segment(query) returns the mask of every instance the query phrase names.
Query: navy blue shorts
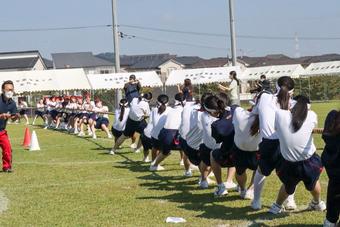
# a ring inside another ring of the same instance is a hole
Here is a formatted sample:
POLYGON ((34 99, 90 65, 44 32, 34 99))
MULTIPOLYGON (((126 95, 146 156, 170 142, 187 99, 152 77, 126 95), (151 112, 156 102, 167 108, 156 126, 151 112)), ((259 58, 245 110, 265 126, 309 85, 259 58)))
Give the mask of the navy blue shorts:
POLYGON ((96 123, 95 128, 97 129, 101 129, 101 126, 104 125, 105 125, 107 128, 109 124, 109 120, 107 118, 103 117, 99 117, 96 121, 96 123))
POLYGON ((163 128, 160 132, 158 137, 161 144, 161 150, 162 154, 167 155, 169 155, 172 149, 173 150, 181 150, 179 143, 178 136, 179 136, 178 131, 179 130, 167 129, 163 128))
POLYGON ((19 111, 20 116, 21 115, 25 115, 26 114, 27 115, 28 114, 28 110, 27 109, 23 109, 19 111))
POLYGON ((60 116, 60 113, 56 110, 52 110, 49 112, 52 119, 55 120, 56 119, 59 114, 60 116))
POLYGON ((152 141, 152 147, 155 149, 160 150, 161 148, 161 144, 159 140, 152 137, 151 139, 152 141))
POLYGON ((89 119, 90 118, 90 114, 88 113, 80 113, 79 116, 79 118, 84 119, 84 118, 89 119))
POLYGON ((145 127, 146 129, 147 124, 145 120, 139 121, 135 121, 128 118, 126 124, 126 126, 124 132, 123 131, 124 136, 128 137, 132 137, 133 136, 135 132, 137 132, 141 134, 143 134, 145 127))
POLYGON ((151 150, 153 147, 153 140, 150 138, 149 138, 143 134, 141 134, 141 138, 140 136, 141 141, 144 151, 151 150))
POLYGON ((233 167, 235 166, 234 161, 233 153, 230 151, 227 152, 223 149, 217 149, 212 151, 212 156, 217 163, 222 167, 233 167))
POLYGON ((122 131, 118 131, 118 130, 112 127, 111 129, 112 133, 112 134, 115 138, 119 138, 123 133, 122 131))
POLYGON ((316 184, 323 169, 321 159, 316 153, 312 157, 306 160, 297 162, 292 162, 285 160, 282 161, 280 166, 277 170, 277 174, 282 183, 285 185, 286 192, 290 195, 294 193, 297 185, 300 181, 303 181, 305 186, 308 191, 312 191, 315 187, 316 184))
POLYGON ((96 113, 92 113, 89 115, 89 119, 93 119, 91 120, 96 121, 97 115, 96 113))
POLYGON ((283 158, 280 152, 280 148, 279 141, 278 139, 272 140, 266 139, 262 139, 262 141, 259 145, 259 167, 261 171, 261 173, 265 176, 269 176, 273 170, 279 167, 281 162, 282 162, 283 158))
POLYGON ((179 138, 179 146, 182 148, 180 149, 184 151, 185 150, 187 145, 186 140, 184 140, 180 135, 179 138))
POLYGON ((36 110, 35 113, 35 115, 40 116, 42 119, 45 114, 45 112, 43 111, 36 110))
POLYGON ((234 144, 233 150, 233 154, 236 170, 237 174, 240 175, 241 175, 248 169, 255 171, 258 167, 259 152, 257 151, 244 151, 240 149, 234 144))
POLYGON ((188 158, 192 164, 198 166, 200 164, 201 160, 200 156, 199 155, 199 150, 196 150, 190 147, 184 139, 180 138, 180 141, 181 147, 183 151, 188 158))
POLYGON ((199 156, 201 160, 205 165, 209 166, 211 165, 210 160, 210 154, 212 150, 212 149, 209 148, 204 145, 206 144, 201 144, 199 148, 199 156))

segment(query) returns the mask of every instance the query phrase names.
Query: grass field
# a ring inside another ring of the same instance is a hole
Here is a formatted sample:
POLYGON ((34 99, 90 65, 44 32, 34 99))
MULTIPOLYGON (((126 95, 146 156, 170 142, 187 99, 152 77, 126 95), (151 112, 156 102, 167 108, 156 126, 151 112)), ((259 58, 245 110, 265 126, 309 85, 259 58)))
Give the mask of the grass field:
MULTIPOLYGON (((183 226, 319 226, 323 221, 325 214, 316 212, 305 212, 304 209, 311 199, 301 183, 297 189, 296 198, 299 210, 295 212, 284 214, 274 218, 266 212, 276 197, 280 184, 275 174, 268 178, 264 189, 263 210, 259 211, 252 211, 249 207, 250 201, 240 200, 237 192, 232 192, 226 197, 218 199, 213 198, 214 185, 207 190, 199 190, 197 184, 199 174, 196 171, 193 178, 183 178, 183 168, 179 166, 179 155, 176 151, 164 163, 165 171, 154 173, 148 171, 148 165, 141 162, 142 154, 134 154, 127 147, 118 154, 112 157, 105 153, 112 147, 112 141, 105 139, 103 133, 99 139, 82 138, 51 130, 44 130, 39 127, 30 127, 36 130, 42 151, 30 152, 20 147, 23 141, 24 125, 8 125, 13 148, 13 160, 14 173, 10 174, 0 173, 0 226, 174 226, 164 222, 168 216, 182 217, 186 219, 187 223, 178 225, 183 226)), ((312 108, 319 114, 319 126, 323 127, 324 118, 330 109, 339 108, 340 103, 315 103, 312 108)), ((326 197, 327 176, 323 173, 321 179, 323 189, 322 198, 326 197)), ((319 150, 323 149, 323 145, 320 135, 315 135, 315 142, 319 150)))

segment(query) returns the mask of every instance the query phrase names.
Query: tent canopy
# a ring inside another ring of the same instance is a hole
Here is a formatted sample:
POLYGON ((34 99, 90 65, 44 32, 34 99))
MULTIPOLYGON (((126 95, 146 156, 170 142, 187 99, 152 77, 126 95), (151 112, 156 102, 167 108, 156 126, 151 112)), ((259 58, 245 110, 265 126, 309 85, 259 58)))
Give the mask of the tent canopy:
POLYGON ((232 71, 236 71, 239 76, 241 72, 240 67, 236 66, 237 67, 229 67, 207 68, 190 69, 182 70, 175 70, 171 72, 166 82, 166 86, 172 86, 180 84, 182 84, 185 79, 191 79, 192 84, 204 84, 220 82, 226 82, 230 81, 229 77, 229 73, 232 71))
POLYGON ((0 81, 1 83, 7 80, 12 80, 14 84, 15 90, 18 93, 28 92, 49 91, 74 90, 91 89, 83 69, 61 69, 59 70, 42 70, 26 71, 4 72, 0 72, 0 81))
POLYGON ((266 75, 267 79, 276 79, 282 76, 289 76, 293 78, 297 78, 303 74, 305 73, 305 69, 299 64, 293 64, 289 65, 283 65, 267 66, 259 67, 247 68, 244 72, 241 78, 241 79, 254 80, 259 80, 261 75, 266 75))
POLYGON ((304 75, 303 73, 303 76, 340 76, 340 61, 332 61, 328 62, 312 63, 306 68, 304 75))
POLYGON ((92 89, 96 90, 101 89, 121 89, 123 88, 125 83, 128 82, 130 74, 131 76, 133 73, 140 82, 143 87, 159 87, 163 86, 163 85, 158 75, 155 71, 150 71, 148 72, 141 72, 127 73, 105 74, 91 74, 87 75, 87 77, 92 87, 92 89))

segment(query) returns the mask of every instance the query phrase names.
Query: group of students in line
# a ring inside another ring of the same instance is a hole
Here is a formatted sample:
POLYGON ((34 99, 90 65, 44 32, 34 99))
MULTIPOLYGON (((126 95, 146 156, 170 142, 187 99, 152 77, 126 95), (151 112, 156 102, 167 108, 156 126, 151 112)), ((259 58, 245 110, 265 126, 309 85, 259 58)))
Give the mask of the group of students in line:
MULTIPOLYGON (((128 99, 122 99, 120 103, 120 110, 112 129, 115 140, 114 146, 108 153, 112 155, 119 151, 123 142, 128 138, 132 138, 136 133, 140 134, 140 139, 136 148, 138 152, 142 146, 144 153, 143 162, 151 162, 149 171, 160 171, 165 169, 161 164, 172 152, 177 150, 184 153, 183 157, 185 170, 184 175, 188 177, 192 176, 192 166, 197 166, 200 172, 199 187, 206 190, 209 185, 209 176, 212 172, 216 179, 217 186, 213 196, 220 197, 226 195, 237 186, 232 180, 235 176, 241 198, 252 200, 251 207, 256 210, 262 208, 261 200, 265 179, 275 170, 282 184, 275 201, 268 211, 274 215, 297 208, 294 197, 296 187, 301 180, 313 197, 307 209, 319 211, 327 210, 327 216, 323 226, 335 226, 339 218, 340 202, 340 111, 332 111, 327 117, 322 137, 326 144, 321 158, 316 152, 316 148, 313 141, 313 132, 317 126, 317 114, 310 109, 311 104, 307 97, 299 95, 294 97, 294 81, 289 77, 285 76, 278 79, 276 86, 276 94, 264 89, 257 95, 253 106, 248 110, 241 107, 225 93, 221 92, 217 94, 206 93, 196 100, 192 99, 192 89, 184 89, 174 96, 174 103, 170 105, 170 98, 164 94, 157 96, 157 107, 150 108, 149 104, 152 99, 152 93, 137 95, 128 99), (319 178, 324 166, 329 178, 327 205, 321 199, 321 189, 319 178), (222 182, 222 168, 227 168, 227 183, 222 182), (252 171, 252 178, 248 182, 246 170, 252 171)), ((222 90, 230 89, 221 85, 222 90)))
MULTIPOLYGON (((56 96, 42 98, 37 103, 32 124, 33 126, 39 117, 44 121, 44 129, 49 129, 64 130, 82 137, 86 135, 84 129, 87 129, 88 135, 95 139, 97 138, 96 131, 97 129, 102 130, 106 133, 108 138, 112 138, 112 135, 109 129, 109 118, 108 114, 109 110, 107 106, 105 106, 99 98, 92 101, 90 96, 87 94, 84 98, 80 96, 66 96, 54 97, 56 96)), ((27 105, 21 106, 19 101, 20 114, 23 113, 27 115, 28 110, 27 105)))

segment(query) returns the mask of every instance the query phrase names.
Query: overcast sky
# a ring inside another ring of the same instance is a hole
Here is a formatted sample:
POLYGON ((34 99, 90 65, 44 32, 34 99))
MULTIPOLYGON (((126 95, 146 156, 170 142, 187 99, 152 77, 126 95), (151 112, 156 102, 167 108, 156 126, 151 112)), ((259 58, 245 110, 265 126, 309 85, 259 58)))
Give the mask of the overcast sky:
MULTIPOLYGON (((213 34, 217 36, 199 35, 192 35, 181 33, 160 32, 121 26, 120 31, 130 36, 121 40, 121 54, 134 54, 167 53, 182 55, 196 55, 207 58, 230 55, 230 40, 228 36, 220 36, 229 33, 228 0, 117 0, 118 10, 118 23, 122 25, 157 28, 172 30, 213 34)), ((235 15, 236 31, 238 36, 237 43, 238 55, 260 56, 281 53, 293 57, 298 53, 303 56, 330 53, 340 53, 340 1, 334 0, 235 0, 235 15), (339 38, 335 39, 307 40, 302 37, 313 38, 339 38), (264 39, 260 37, 284 37, 288 39, 264 39), (296 49, 295 33, 299 40, 296 49), (254 38, 245 38, 245 36, 254 36, 254 38)), ((23 32, 3 32, 7 29, 48 28, 101 25, 111 24, 111 0, 8 0, 0 2, 0 51, 40 50, 44 57, 51 58, 50 53, 65 52, 92 51, 93 53, 112 52, 113 47, 111 27, 104 27, 75 30, 23 32)))

